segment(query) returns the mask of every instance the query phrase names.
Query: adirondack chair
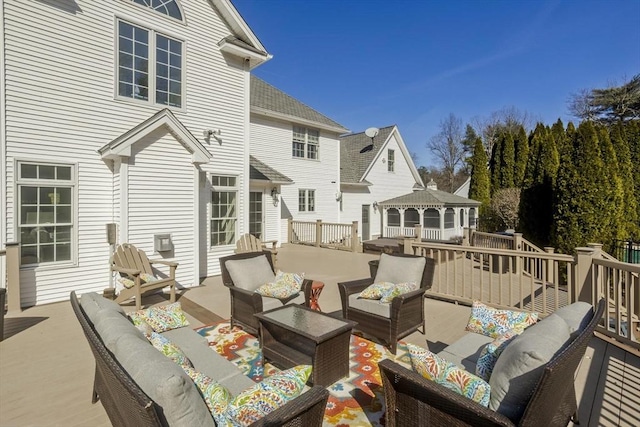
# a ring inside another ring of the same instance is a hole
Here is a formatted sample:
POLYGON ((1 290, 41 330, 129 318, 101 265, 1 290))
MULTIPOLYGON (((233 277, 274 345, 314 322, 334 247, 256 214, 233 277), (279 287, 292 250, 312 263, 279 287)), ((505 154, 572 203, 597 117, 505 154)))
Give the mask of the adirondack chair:
POLYGON ((273 266, 276 267, 277 265, 277 240, 262 241, 253 235, 248 233, 241 236, 239 240, 236 243, 236 248, 235 253, 260 252, 266 250, 271 252, 273 266))
POLYGON ((122 289, 115 300, 116 303, 121 303, 135 296, 136 309, 141 309, 141 293, 170 286, 170 301, 175 303, 175 273, 178 263, 161 260, 149 260, 145 252, 128 243, 123 243, 117 247, 112 257, 112 261, 111 270, 120 273, 121 277, 128 278, 134 282, 132 287, 122 289), (154 273, 152 264, 161 264, 169 267, 169 275, 165 278, 157 277, 154 273), (146 281, 140 276, 146 273, 158 279, 146 281))

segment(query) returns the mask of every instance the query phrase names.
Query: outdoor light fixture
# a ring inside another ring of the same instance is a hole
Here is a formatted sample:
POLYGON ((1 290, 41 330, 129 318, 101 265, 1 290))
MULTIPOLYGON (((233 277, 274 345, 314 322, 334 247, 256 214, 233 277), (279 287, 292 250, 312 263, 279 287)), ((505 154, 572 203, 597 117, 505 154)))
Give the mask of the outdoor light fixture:
POLYGON ((335 198, 336 196, 336 201, 341 201, 342 197, 342 192, 338 191, 340 192, 336 192, 335 198))
POLYGON ((378 202, 376 200, 375 202, 374 200, 373 205, 374 210, 378 210, 379 206, 378 202))
POLYGON ((279 201, 279 197, 280 193, 279 193, 277 188, 275 187, 273 187, 271 191, 271 198, 272 196, 274 206, 277 206, 279 201))

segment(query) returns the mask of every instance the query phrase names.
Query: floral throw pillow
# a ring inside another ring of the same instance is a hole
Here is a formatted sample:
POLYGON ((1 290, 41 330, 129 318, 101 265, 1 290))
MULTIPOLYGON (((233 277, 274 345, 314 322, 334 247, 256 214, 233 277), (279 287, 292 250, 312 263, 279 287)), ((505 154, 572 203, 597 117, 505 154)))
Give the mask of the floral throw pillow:
POLYGON ((305 273, 288 273, 278 270, 275 279, 275 283, 288 285, 292 287, 296 286, 299 291, 302 286, 304 279, 305 273))
POLYGON ((510 330, 499 336, 490 343, 485 346, 481 351, 480 355, 476 363, 476 375, 486 381, 489 381, 492 372, 496 362, 501 353, 512 340, 521 333, 524 331, 520 328, 516 328, 510 330))
POLYGON ((124 277, 118 277, 117 280, 117 282, 124 286, 125 288, 130 289, 134 287, 136 285, 135 284, 134 280, 124 277))
POLYGON ((377 282, 379 283, 374 283, 363 290, 358 296, 358 298, 377 300, 381 299, 385 293, 389 292, 394 286, 394 284, 390 282, 377 282))
POLYGON ((413 345, 407 344, 410 355, 413 369, 425 378, 435 382, 488 408, 490 397, 490 386, 486 381, 429 351, 413 345))
POLYGON ((141 272, 140 277, 144 282, 149 283, 154 282, 158 280, 154 275, 146 273, 142 273, 141 272))
POLYGON ((154 332, 152 327, 140 316, 134 316, 130 318, 135 327, 142 332, 143 335, 148 338, 151 336, 152 332, 154 332))
POLYGON ((232 399, 232 396, 228 389, 214 380, 202 373, 197 371, 191 367, 182 367, 187 374, 194 382, 196 386, 212 415, 215 421, 217 426, 224 426, 233 425, 233 421, 228 416, 227 409, 232 399))
POLYGON ((167 338, 160 334, 153 331, 148 338, 152 345, 167 357, 174 361, 176 363, 184 368, 186 367, 193 368, 193 364, 181 349, 167 338))
POLYGON ((495 338, 501 335, 512 329, 517 328, 525 329, 527 327, 536 323, 538 319, 538 313, 532 312, 533 313, 508 310, 501 310, 490 307, 478 301, 474 301, 472 305, 472 311, 467 325, 465 330, 495 338))
POLYGON ((143 319, 152 327, 154 331, 160 333, 169 330, 181 327, 188 326, 189 324, 179 302, 175 302, 164 306, 157 306, 131 313, 129 315, 136 325, 136 317, 139 317, 143 319))
POLYGON ((295 285, 284 283, 274 282, 276 283, 268 283, 261 286, 254 292, 256 292, 263 296, 281 299, 286 299, 291 297, 299 293, 300 288, 295 285))
POLYGON ((383 293, 382 297, 380 299, 380 303, 390 303, 394 298, 398 296, 418 289, 418 285, 414 282, 408 282, 404 283, 400 283, 395 285, 387 291, 383 293))

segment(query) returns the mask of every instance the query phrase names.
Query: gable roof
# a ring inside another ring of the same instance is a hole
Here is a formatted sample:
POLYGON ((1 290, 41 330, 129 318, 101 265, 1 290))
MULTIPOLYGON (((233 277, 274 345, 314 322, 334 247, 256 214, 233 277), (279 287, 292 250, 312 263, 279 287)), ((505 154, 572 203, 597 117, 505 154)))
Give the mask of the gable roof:
POLYGON ((161 127, 166 127, 169 132, 192 154, 192 163, 208 163, 212 155, 195 137, 175 116, 170 110, 165 108, 159 111, 149 118, 135 126, 99 149, 97 150, 103 159, 114 159, 120 156, 131 156, 131 146, 142 138, 161 127))
POLYGON ((274 184, 292 184, 293 180, 262 162, 253 156, 250 156, 250 180, 268 181, 274 184))
POLYGON ((341 184, 360 184, 364 182, 364 174, 369 168, 373 161, 377 158, 378 154, 395 128, 395 125, 379 128, 378 134, 373 139, 373 147, 372 144, 372 139, 363 132, 354 134, 344 135, 340 137, 340 146, 341 162, 340 174, 341 184))
POLYGON ((230 0, 210 0, 222 17, 225 22, 234 35, 222 39, 218 44, 223 51, 248 60, 251 69, 271 59, 272 55, 268 54, 265 48, 240 14, 230 0))
POLYGON ((345 127, 294 98, 257 77, 253 75, 251 77, 250 98, 251 112, 257 114, 278 118, 319 128, 341 134, 349 131, 345 127))
POLYGON ((482 204, 477 201, 452 194, 444 191, 426 188, 428 189, 417 191, 401 196, 379 202, 379 206, 390 207, 441 207, 466 206, 475 207, 482 204))

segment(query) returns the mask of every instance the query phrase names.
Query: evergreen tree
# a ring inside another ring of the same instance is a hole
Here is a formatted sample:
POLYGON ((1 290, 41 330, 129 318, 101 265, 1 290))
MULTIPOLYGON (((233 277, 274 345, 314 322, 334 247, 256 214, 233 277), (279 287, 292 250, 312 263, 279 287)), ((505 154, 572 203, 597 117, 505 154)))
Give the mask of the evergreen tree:
POLYGON ((476 136, 471 163, 471 174, 469 190, 469 198, 476 200, 482 203, 479 209, 480 220, 481 225, 487 214, 487 210, 490 204, 490 184, 488 167, 488 162, 485 149, 481 139, 476 136))
MULTIPOLYGON (((636 196, 638 209, 638 220, 637 225, 640 230, 640 120, 635 120, 633 121, 629 121, 624 124, 625 133, 630 153, 632 168, 632 174, 634 178, 634 192, 636 196)), ((640 241, 640 231, 638 231, 632 236, 636 241, 640 241)))
POLYGON ((605 195, 607 186, 596 129, 591 122, 583 122, 576 131, 570 123, 566 130, 571 142, 570 148, 563 150, 556 186, 553 234, 554 243, 560 252, 567 253, 572 253, 576 247, 583 246, 589 242, 599 241, 603 235, 604 222, 602 216, 606 213, 607 203, 605 195))
POLYGON ((619 238, 626 239, 632 236, 638 235, 640 231, 638 224, 639 215, 637 194, 634 189, 637 181, 640 180, 640 176, 634 174, 631 156, 630 145, 627 141, 625 130, 622 124, 618 121, 611 130, 611 139, 618 163, 618 174, 621 180, 623 195, 622 218, 622 234, 619 238))
POLYGON ((504 138, 498 137, 493 146, 491 159, 490 164, 490 189, 492 196, 495 191, 501 188, 501 184, 502 180, 501 175, 502 171, 501 164, 502 155, 503 139, 504 138))
POLYGON ((529 141, 524 127, 520 125, 517 133, 514 138, 515 152, 514 186, 518 187, 522 186, 524 177, 529 155, 529 141))
POLYGON ((515 149, 514 140, 511 133, 505 132, 502 136, 502 145, 500 167, 500 188, 505 189, 514 187, 515 156, 515 149))
POLYGON ((599 126, 597 130, 603 166, 603 172, 605 180, 605 188, 603 188, 603 196, 607 207, 601 217, 602 226, 601 237, 598 241, 603 243, 605 252, 611 252, 614 240, 624 239, 626 232, 623 222, 624 207, 624 193, 621 176, 619 174, 619 166, 616 154, 607 129, 603 126, 599 126))
POLYGON ((530 152, 522 188, 520 204, 520 227, 526 238, 541 246, 545 246, 550 243, 551 230, 553 219, 553 196, 559 164, 559 158, 555 143, 555 139, 550 129, 539 123, 532 134, 530 152))

